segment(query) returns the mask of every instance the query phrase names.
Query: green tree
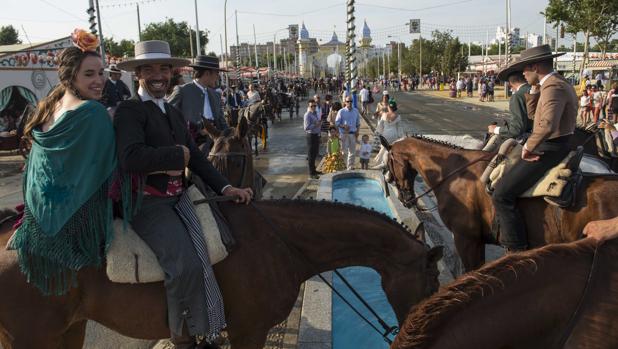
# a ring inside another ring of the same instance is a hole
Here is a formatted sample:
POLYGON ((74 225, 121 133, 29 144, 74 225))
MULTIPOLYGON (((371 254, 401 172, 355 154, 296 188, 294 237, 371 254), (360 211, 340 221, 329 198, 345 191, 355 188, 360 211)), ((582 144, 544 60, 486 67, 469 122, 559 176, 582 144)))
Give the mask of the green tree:
POLYGON ((464 55, 462 51, 462 45, 458 38, 452 36, 452 30, 447 30, 443 32, 436 30, 432 32, 432 40, 437 59, 434 63, 436 70, 448 76, 453 76, 460 71, 465 71, 468 64, 467 55, 464 55))
MULTIPOLYGON (((142 32, 142 40, 164 40, 168 42, 170 46, 171 54, 178 57, 192 57, 190 37, 195 43, 196 32, 188 25, 186 21, 176 22, 172 18, 167 18, 165 22, 149 23, 142 32)), ((207 32, 200 30, 200 42, 203 50, 208 42, 207 32)))
POLYGON ((134 49, 135 41, 131 40, 122 39, 120 42, 116 42, 113 38, 105 38, 104 42, 106 51, 110 55, 116 57, 128 57, 134 55, 134 49))
POLYGON ((16 29, 11 25, 7 25, 9 26, 4 26, 0 27, 0 45, 4 45, 21 44, 22 42, 18 37, 18 33, 16 29))
POLYGON ((546 17, 548 22, 553 23, 555 28, 563 25, 566 32, 572 34, 583 32, 585 38, 583 63, 580 68, 580 76, 588 61, 588 55, 591 36, 605 38, 607 33, 611 33, 607 38, 607 43, 616 30, 616 22, 618 22, 618 2, 614 1, 598 0, 550 0, 548 5, 543 13, 546 17))

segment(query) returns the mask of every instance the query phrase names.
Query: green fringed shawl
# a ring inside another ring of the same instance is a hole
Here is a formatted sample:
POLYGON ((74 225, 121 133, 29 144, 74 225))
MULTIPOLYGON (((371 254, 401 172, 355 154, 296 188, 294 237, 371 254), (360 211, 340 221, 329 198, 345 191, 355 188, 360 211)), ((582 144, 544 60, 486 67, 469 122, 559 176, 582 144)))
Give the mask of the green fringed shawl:
POLYGON ((49 131, 34 130, 32 147, 24 176, 25 209, 23 223, 14 234, 11 247, 17 250, 21 269, 27 279, 47 295, 63 295, 75 284, 77 271, 86 266, 100 266, 112 238, 112 203, 108 193, 114 171, 116 167, 116 152, 113 126, 105 108, 96 101, 86 101, 77 108, 62 115, 49 131))

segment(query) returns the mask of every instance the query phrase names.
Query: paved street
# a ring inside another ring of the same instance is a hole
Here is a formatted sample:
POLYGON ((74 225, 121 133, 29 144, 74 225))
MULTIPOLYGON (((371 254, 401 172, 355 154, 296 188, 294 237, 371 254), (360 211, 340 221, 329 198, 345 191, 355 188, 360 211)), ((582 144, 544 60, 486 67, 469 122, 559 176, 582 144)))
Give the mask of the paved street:
POLYGON ((404 121, 405 131, 409 133, 462 135, 467 134, 480 139, 486 131, 489 124, 496 121, 500 125, 507 114, 508 102, 504 100, 498 100, 494 102, 479 102, 477 97, 454 99, 432 96, 430 92, 418 91, 412 92, 397 92, 391 93, 397 102, 400 115, 404 121))

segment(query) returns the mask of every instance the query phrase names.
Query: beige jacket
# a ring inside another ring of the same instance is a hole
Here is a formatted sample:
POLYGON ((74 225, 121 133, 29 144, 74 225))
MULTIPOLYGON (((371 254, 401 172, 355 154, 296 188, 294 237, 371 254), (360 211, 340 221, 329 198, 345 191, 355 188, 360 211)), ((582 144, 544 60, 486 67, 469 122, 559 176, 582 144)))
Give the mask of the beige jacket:
POLYGON ((532 133, 526 143, 526 148, 533 152, 543 141, 556 138, 574 133, 576 123, 577 111, 577 97, 574 89, 560 74, 554 74, 546 79, 540 89, 540 93, 526 96, 529 117, 534 119, 534 124, 532 133))

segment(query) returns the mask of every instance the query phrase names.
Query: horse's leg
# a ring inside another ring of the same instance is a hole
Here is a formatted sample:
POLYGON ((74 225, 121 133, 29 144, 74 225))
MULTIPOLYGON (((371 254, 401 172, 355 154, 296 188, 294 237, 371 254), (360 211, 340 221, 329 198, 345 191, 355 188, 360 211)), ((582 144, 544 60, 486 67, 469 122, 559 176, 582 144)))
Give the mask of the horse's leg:
POLYGON ((67 331, 63 334, 62 339, 62 349, 80 349, 83 347, 86 329, 87 319, 79 322, 72 324, 67 331))
POLYGON ((455 233, 454 238, 455 246, 464 266, 465 272, 471 271, 476 269, 483 265, 485 261, 485 246, 481 238, 475 239, 455 233))

